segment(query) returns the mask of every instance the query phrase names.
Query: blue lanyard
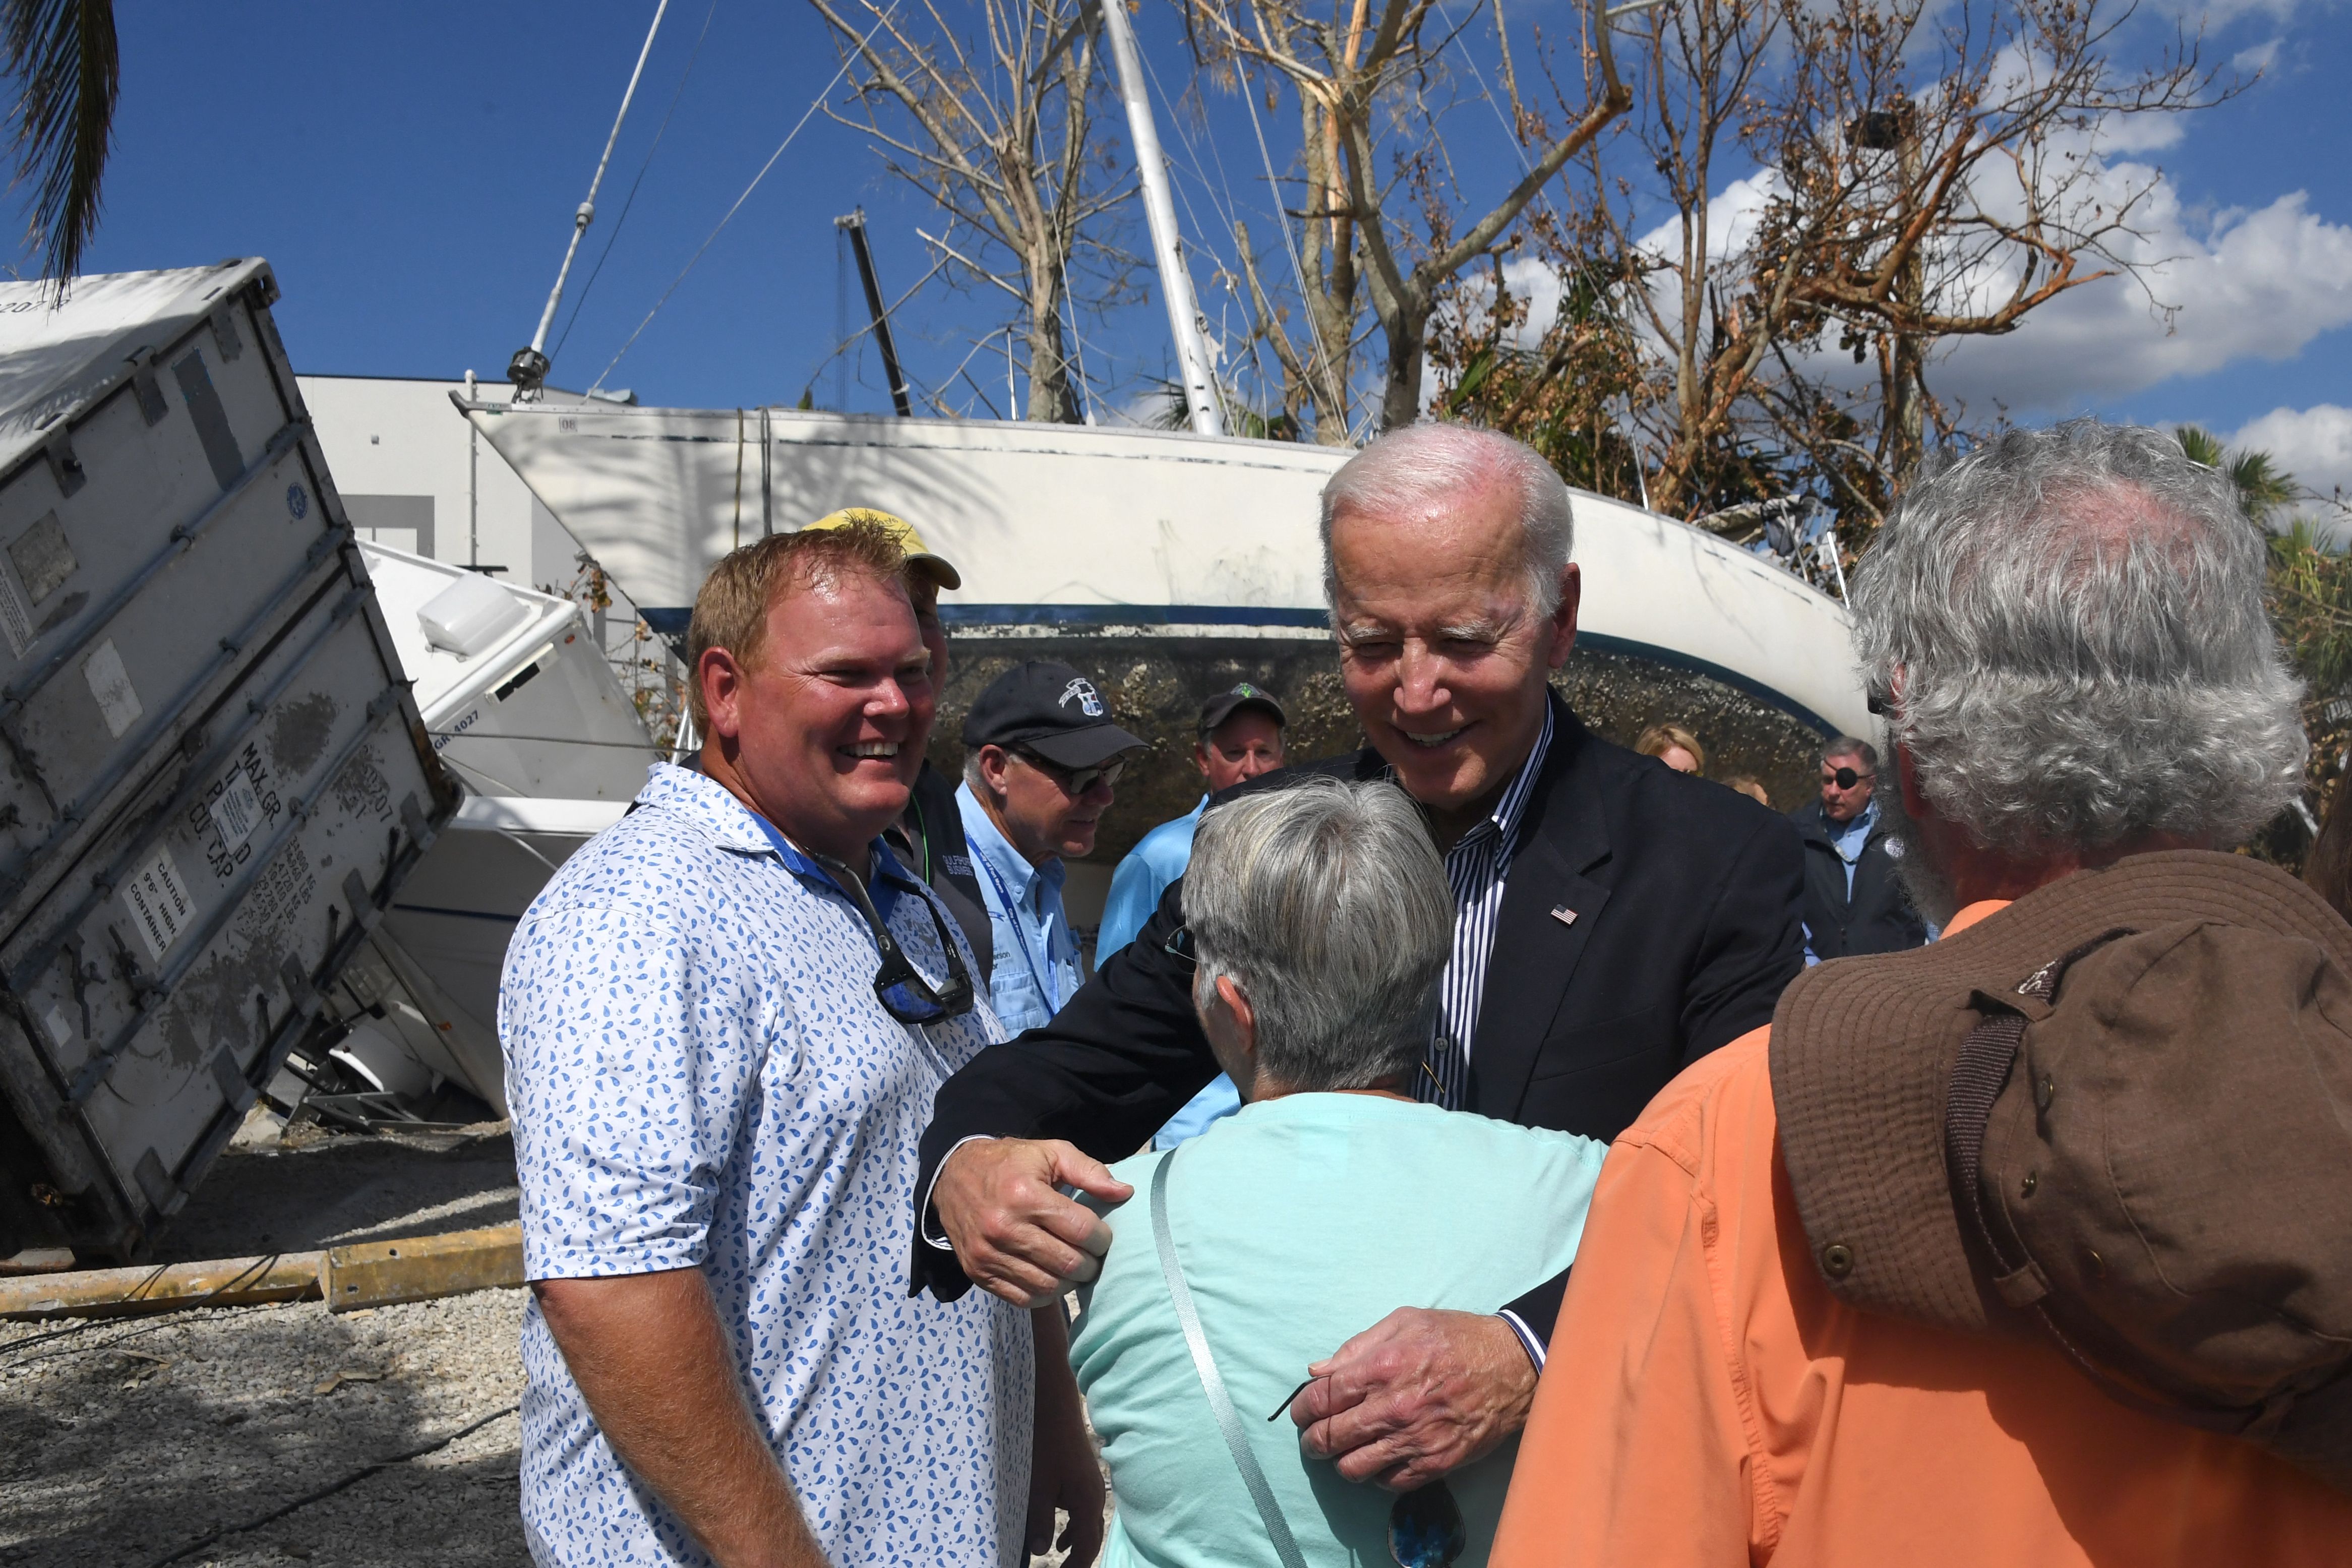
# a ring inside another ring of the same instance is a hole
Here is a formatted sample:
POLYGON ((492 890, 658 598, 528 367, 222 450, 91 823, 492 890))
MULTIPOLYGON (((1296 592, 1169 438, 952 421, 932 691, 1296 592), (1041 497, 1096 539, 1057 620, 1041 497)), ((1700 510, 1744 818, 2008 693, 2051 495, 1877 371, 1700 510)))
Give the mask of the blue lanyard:
POLYGON ((1011 927, 1024 963, 1040 992, 1047 1001, 1050 1013, 1058 1013, 1061 1002, 1057 986, 1048 983, 1053 971, 1048 933, 1045 973, 1042 974, 1022 926, 1019 907, 1000 874, 982 853, 975 851, 971 858, 989 877, 1006 912, 1007 924, 1011 927))
MULTIPOLYGON (((856 904, 825 870, 800 850, 772 823, 754 814, 753 820, 776 850, 785 870, 819 893, 848 904, 856 914, 856 904)), ((886 929, 902 885, 890 874, 898 862, 879 837, 869 844, 872 863, 866 892, 886 929)))

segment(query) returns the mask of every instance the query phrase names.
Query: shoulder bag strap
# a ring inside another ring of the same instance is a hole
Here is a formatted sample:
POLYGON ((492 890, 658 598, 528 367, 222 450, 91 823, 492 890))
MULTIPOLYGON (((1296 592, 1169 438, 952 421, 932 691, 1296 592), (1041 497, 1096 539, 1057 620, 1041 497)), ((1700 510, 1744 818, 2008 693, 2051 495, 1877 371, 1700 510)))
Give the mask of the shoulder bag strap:
POLYGON ((1249 1446, 1245 1429, 1214 1362, 1176 1254, 1167 1217, 1166 1185, 1177 1152, 1172 1152, 1156 1167, 1151 1186, 1151 1216, 1158 1254, 1165 1279, 1200 1382, 1218 1422, 1223 1439, 1255 1505, 1269 1539, 1285 1568, 1305 1568, 1304 1561, 1263 1470, 1249 1446))

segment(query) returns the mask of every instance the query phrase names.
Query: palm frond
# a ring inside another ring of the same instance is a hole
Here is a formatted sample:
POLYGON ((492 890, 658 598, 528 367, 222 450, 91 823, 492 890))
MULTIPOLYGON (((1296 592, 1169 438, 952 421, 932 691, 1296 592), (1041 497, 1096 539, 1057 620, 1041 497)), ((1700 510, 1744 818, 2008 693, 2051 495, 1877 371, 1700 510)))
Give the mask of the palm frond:
POLYGON ((2192 461, 2205 467, 2218 468, 2223 465, 2225 458, 2224 444, 2219 437, 2197 426, 2185 424, 2176 426, 2174 433, 2186 456, 2192 461))
POLYGON ((2173 435, 2190 461, 2221 471, 2230 481, 2249 521, 2267 529, 2280 513, 2297 504, 2304 493, 2294 475, 2286 471, 2270 453, 2256 449, 2228 450, 2221 438, 2195 425, 2176 426, 2173 435))
POLYGON ((21 85, 15 110, 16 169, 13 184, 35 187, 27 239, 59 293, 78 271, 84 248, 95 230, 100 210, 101 177, 111 143, 111 122, 119 90, 119 53, 111 0, 0 0, 0 48, 5 48, 5 70, 21 85))
POLYGON ((2250 519, 2266 525, 2276 513, 2296 503, 2301 490, 2293 475, 2284 471, 2269 453, 2257 450, 2243 450, 2232 456, 2225 469, 2250 519))

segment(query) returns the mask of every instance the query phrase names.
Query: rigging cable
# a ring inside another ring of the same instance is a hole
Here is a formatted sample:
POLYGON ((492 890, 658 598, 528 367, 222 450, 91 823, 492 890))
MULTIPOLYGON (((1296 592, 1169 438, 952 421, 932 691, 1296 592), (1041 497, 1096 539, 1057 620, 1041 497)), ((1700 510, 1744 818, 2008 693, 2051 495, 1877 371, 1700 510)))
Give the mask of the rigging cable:
MULTIPOLYGON (((1533 174, 1533 165, 1510 122, 1502 114, 1500 105, 1465 42, 1462 54, 1510 142, 1525 174, 1533 174)), ((1635 454, 1635 466, 1643 510, 1648 510, 1648 499, 1642 462, 1643 448, 1625 427, 1630 422, 1631 404, 1628 398, 1628 421, 1610 420, 1619 436, 1635 454)), ((1577 269, 1593 290, 1596 301, 1606 301, 1612 289, 1605 281, 1595 274, 1589 260, 1580 250, 1571 250, 1577 269)), ((1436 8, 1457 41, 1465 38, 1467 30, 1455 27, 1445 0, 1436 0, 1436 8)), ((1534 196, 1557 216, 1558 209, 1551 205, 1547 184, 1534 196)), ((1604 6, 1596 25, 1609 26, 1612 13, 1604 6)), ((1594 479, 1598 483, 1600 455, 1597 442, 1594 452, 1594 479)), ((1555 310, 1555 321, 1559 309, 1568 304, 1564 297, 1555 310)), ((1501 20, 1498 11, 1496 22, 1499 32, 1501 20)))
MULTIPOLYGON (((806 110, 691 257, 589 388, 599 389, 689 273, 819 109, 831 90, 846 74, 856 55, 845 53, 840 67, 811 101, 806 110)), ((888 24, 898 6, 895 0, 859 42, 866 44, 888 24)))
POLYGON ((714 16, 718 0, 712 0, 702 28, 662 121, 609 233, 604 245, 549 357, 551 361, 559 357, 629 215, 636 195, 682 96, 684 87, 691 76, 714 16))
MULTIPOLYGON (((1167 111, 1192 167, 1192 175, 1202 184, 1204 196, 1221 227, 1213 231, 1201 222, 1185 186, 1171 178, 1169 186, 1181 203, 1191 229, 1197 237, 1217 233, 1222 237, 1234 237, 1233 200, 1229 182, 1225 188, 1225 202, 1219 207, 1216 190, 1211 185, 1176 103, 1168 95, 1149 56, 1138 51, 1152 89, 1167 111)), ((1229 302, 1234 291, 1231 280, 1239 275, 1224 265, 1219 251, 1202 238, 1186 243, 1185 249, 1203 251, 1226 280, 1223 290, 1229 302)), ((1229 331, 1224 323, 1224 305, 1221 303, 1218 345, 1221 355, 1229 331)), ((1250 352, 1252 370, 1263 380, 1265 373, 1254 341, 1250 352)), ((1171 174, 1181 173, 1172 158, 1165 160, 1171 174)), ((1194 308, 1200 309, 1197 294, 1194 308)))
POLYGON ((1272 168, 1270 157, 1255 106, 1254 87, 1245 70, 1239 74, 1270 192, 1276 203, 1278 223, 1298 286, 1302 310, 1308 311, 1307 332, 1322 363, 1327 391, 1336 394, 1344 419, 1352 402, 1348 388, 1339 382, 1319 332, 1315 327, 1301 260, 1296 240, 1279 206, 1279 185, 1272 168))
MULTIPOLYGON (((1156 68, 1147 55, 1143 62, 1154 88, 1159 93, 1192 163, 1193 174, 1202 184, 1205 195, 1213 204, 1216 204, 1216 188, 1213 186, 1200 163, 1193 142, 1177 105, 1157 76, 1156 68)), ((1204 137, 1217 168, 1218 184, 1223 191, 1222 208, 1218 215, 1226 233, 1234 237, 1238 248, 1237 216, 1239 204, 1231 186, 1230 177, 1222 163, 1222 153, 1213 129, 1208 129, 1204 113, 1204 137)), ((1315 330, 1312 310, 1306 305, 1303 269, 1294 247, 1292 254, 1295 275, 1298 277, 1306 329, 1313 349, 1308 366, 1311 379, 1314 359, 1323 360, 1326 389, 1336 385, 1319 334, 1315 330)), ((1280 206, 1277 190, 1274 195, 1273 222, 1287 241, 1289 237, 1288 220, 1280 206)), ((1256 340, 1253 335, 1251 350, 1252 363, 1262 380, 1265 377, 1256 340)), ((1245 79, 1243 86, 1244 97, 1247 98, 1250 90, 1245 79)), ((1192 213, 1190 199, 1185 195, 1186 211, 1192 213)), ((1229 296, 1235 292, 1229 284, 1226 290, 1229 296)), ((1265 152, 1261 131, 1260 139, 1262 155, 1265 152)), ((1268 172, 1271 189, 1271 167, 1268 162, 1268 172)), ((1194 215, 1195 227, 1200 226, 1194 215)))

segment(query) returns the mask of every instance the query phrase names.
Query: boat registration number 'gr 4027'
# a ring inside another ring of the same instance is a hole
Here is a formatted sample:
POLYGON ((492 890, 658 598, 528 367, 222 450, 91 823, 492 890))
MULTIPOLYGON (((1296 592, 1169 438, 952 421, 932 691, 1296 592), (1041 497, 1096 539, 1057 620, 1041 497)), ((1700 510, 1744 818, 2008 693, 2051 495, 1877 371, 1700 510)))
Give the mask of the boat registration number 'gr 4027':
POLYGON ((152 960, 158 963, 192 918, 194 907, 168 849, 159 846, 152 858, 131 873, 122 894, 133 918, 132 921, 152 960))
POLYGON ((436 753, 443 750, 451 741, 464 734, 482 719, 482 710, 478 706, 470 710, 445 731, 434 737, 432 743, 436 753))

